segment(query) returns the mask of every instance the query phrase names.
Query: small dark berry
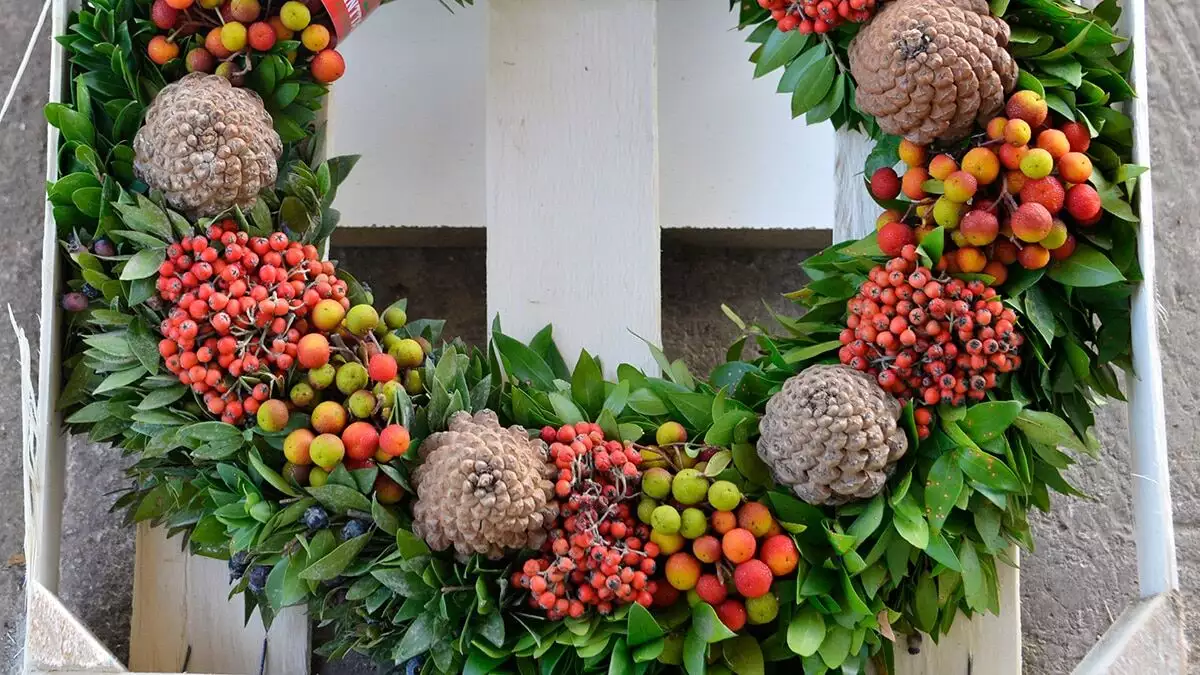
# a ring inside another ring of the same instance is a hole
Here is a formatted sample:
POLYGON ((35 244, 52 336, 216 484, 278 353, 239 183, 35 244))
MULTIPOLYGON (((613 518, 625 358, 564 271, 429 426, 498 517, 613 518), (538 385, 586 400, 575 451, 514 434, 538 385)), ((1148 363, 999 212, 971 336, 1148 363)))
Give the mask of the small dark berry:
POLYGON ((343 527, 340 534, 341 540, 349 540, 367 533, 367 525, 364 521, 358 520, 349 520, 343 527))
POLYGON ((95 299, 101 296, 101 292, 96 288, 88 283, 84 283, 80 291, 89 299, 95 299))
POLYGON ((418 656, 410 659, 405 663, 405 675, 416 675, 420 673, 423 662, 423 657, 418 656))
POLYGON ((265 588, 270 571, 269 567, 263 565, 259 565, 250 570, 248 584, 247 588, 252 592, 257 593, 262 592, 265 588))
POLYGON ((87 310, 89 302, 88 297, 82 293, 78 292, 71 292, 64 295, 61 302, 64 309, 69 312, 81 312, 87 310))
POLYGON ((241 578, 244 574, 249 563, 249 556, 247 552, 243 551, 238 551, 232 555, 228 562, 228 567, 231 579, 231 583, 241 578))
POLYGON ((323 529, 329 526, 329 520, 327 512, 321 507, 314 506, 307 509, 304 513, 302 519, 305 526, 311 531, 323 529))
POLYGON ((99 239, 94 242, 93 243, 92 247, 94 254, 102 257, 108 257, 116 255, 115 246, 110 240, 104 239, 99 239))

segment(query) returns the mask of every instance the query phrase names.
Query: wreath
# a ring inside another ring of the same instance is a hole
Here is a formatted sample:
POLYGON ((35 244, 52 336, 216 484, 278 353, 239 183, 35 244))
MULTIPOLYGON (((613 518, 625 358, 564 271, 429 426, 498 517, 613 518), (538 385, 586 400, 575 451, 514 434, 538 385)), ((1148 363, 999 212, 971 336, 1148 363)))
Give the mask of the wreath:
POLYGON ((1140 167, 1131 163, 1132 124, 1119 105, 1133 97, 1115 0, 1087 10, 1064 0, 768 0, 731 2, 752 42, 756 77, 781 70, 779 92, 791 95, 793 115, 866 131, 877 141, 864 167, 864 187, 881 205, 877 232, 804 260, 811 283, 790 295, 798 310, 765 327, 727 313, 743 334, 706 378, 649 344, 660 374, 621 364, 607 380, 599 357, 583 352, 569 369, 548 325, 527 344, 505 334, 497 319, 485 350, 443 337, 443 321, 409 318, 405 301, 377 308, 370 290, 322 252, 339 219, 333 201, 356 157, 314 160, 322 98, 346 66, 335 48, 347 25, 320 2, 233 0, 87 0, 58 40, 70 54, 70 103, 48 105, 45 116, 60 132, 59 179, 47 188, 58 236, 71 263, 62 302, 67 318, 60 403, 69 431, 114 444, 135 458, 117 507, 184 537, 191 553, 228 560, 234 592, 268 624, 282 608, 302 604, 332 635, 317 651, 331 658, 355 651, 414 672, 647 673, 861 672, 870 663, 891 673, 897 634, 944 636, 960 613, 998 612, 997 564, 1011 564, 1010 545, 1033 549, 1027 510, 1050 508, 1050 491, 1079 494, 1062 476, 1077 454, 1096 454, 1093 408, 1106 398, 1122 399, 1116 369, 1131 370, 1129 297, 1140 276, 1133 206, 1140 167))

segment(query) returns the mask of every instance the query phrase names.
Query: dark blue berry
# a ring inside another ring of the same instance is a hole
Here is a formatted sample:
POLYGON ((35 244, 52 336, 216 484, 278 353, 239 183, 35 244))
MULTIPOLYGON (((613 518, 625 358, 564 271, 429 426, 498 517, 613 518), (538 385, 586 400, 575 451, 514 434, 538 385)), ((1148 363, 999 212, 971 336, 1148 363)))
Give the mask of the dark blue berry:
POLYGON ((62 299, 62 307, 69 312, 81 312, 87 310, 89 303, 87 296, 79 292, 71 292, 65 294, 62 299))
POLYGON ((302 520, 306 528, 311 531, 323 529, 329 526, 329 520, 327 512, 321 506, 314 506, 305 510, 302 517, 302 520))
POLYGON ((96 288, 88 283, 84 283, 81 289, 81 291, 87 298, 91 299, 95 299, 101 296, 101 292, 96 288))
POLYGON ((340 534, 341 540, 349 540, 365 534, 367 530, 367 525, 364 521, 358 520, 349 520, 343 527, 340 534))
POLYGON ((405 664, 405 675, 419 675, 423 663, 423 656, 417 656, 408 660, 405 664))
POLYGON ((95 254, 102 257, 107 257, 114 256, 116 253, 114 244, 110 240, 104 239, 99 239, 94 242, 92 247, 95 254))
POLYGON ((243 551, 238 551, 233 554, 228 562, 228 566, 231 583, 239 579, 244 575, 249 563, 249 556, 247 552, 243 551))
POLYGON ((270 571, 270 567, 259 565, 250 570, 248 584, 247 588, 252 592, 257 593, 262 592, 265 588, 270 571))

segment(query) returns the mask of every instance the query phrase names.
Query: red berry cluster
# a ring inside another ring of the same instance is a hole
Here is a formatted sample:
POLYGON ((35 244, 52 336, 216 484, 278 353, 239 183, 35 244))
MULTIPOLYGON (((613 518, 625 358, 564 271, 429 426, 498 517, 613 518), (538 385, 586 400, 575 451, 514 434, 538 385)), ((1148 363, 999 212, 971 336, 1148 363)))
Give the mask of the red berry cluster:
POLYGON ((606 440, 598 424, 583 423, 543 428, 540 437, 550 445, 550 458, 560 470, 555 488, 560 514, 538 556, 526 561, 522 569, 513 574, 513 584, 530 591, 529 606, 545 610, 550 620, 582 616, 590 606, 603 615, 611 614, 615 606, 636 602, 649 607, 659 584, 650 578, 656 572, 659 547, 649 540, 649 526, 638 522, 628 502, 638 494, 640 452, 615 440, 606 440))
POLYGON ((174 304, 160 326, 159 352, 169 370, 203 397, 208 411, 233 425, 257 411, 260 403, 268 398, 275 376, 282 376, 295 362, 298 340, 311 330, 305 317, 320 300, 331 297, 348 308, 347 283, 336 278, 334 263, 322 260, 315 246, 292 242, 284 232, 274 232, 268 237, 251 237, 230 219, 211 225, 205 236, 186 237, 167 248, 167 258, 160 266, 156 287, 161 298, 174 304))
MULTIPOLYGON (((917 248, 906 244, 900 256, 872 269, 857 295, 848 302, 848 327, 841 332, 840 362, 875 376, 880 386, 902 400, 912 399, 917 405, 963 405, 967 399, 981 400, 996 383, 996 375, 1020 368, 1019 352, 1025 338, 1015 328, 1016 314, 1003 306, 995 290, 978 280, 967 281, 941 276, 917 263, 917 248)), ((915 414, 921 439, 928 436, 932 415, 928 409, 918 409, 915 414)))
POLYGON ((863 23, 869 20, 875 13, 879 0, 757 0, 760 6, 771 11, 771 16, 777 23, 779 31, 786 32, 796 30, 803 34, 817 33, 822 34, 827 33, 845 22, 863 23))

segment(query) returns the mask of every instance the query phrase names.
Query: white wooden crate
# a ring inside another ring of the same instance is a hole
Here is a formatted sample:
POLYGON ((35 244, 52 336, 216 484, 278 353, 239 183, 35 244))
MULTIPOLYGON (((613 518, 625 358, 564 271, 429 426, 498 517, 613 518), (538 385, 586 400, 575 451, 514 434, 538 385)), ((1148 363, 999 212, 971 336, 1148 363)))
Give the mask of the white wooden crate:
MULTIPOLYGON (((411 0, 382 8, 342 47, 350 67, 330 101, 328 154, 362 153, 364 158, 338 195, 344 223, 366 242, 383 240, 388 232, 407 231, 424 244, 444 243, 450 232, 487 230, 489 316, 502 313, 507 331, 524 338, 551 321, 567 355, 584 345, 611 364, 626 362, 653 368, 644 346, 625 329, 659 342, 660 230, 704 230, 701 240, 730 246, 764 232, 832 233, 839 240, 868 232, 875 214, 859 184, 866 139, 789 120, 787 98, 774 95, 770 80, 751 81, 745 46, 721 0, 487 0, 451 16, 435 2, 411 0), (553 251, 561 247, 594 250, 595 267, 564 270, 529 264, 530 250, 553 251), (603 335, 565 323, 582 301, 613 322, 603 335)), ((263 647, 262 629, 241 630, 241 603, 225 603, 225 564, 180 556, 177 544, 143 528, 138 535, 132 670, 176 673, 191 646, 189 672, 257 673, 263 647)), ((45 236, 37 460, 26 473, 35 512, 29 522, 31 605, 26 667, 35 672, 114 672, 115 662, 56 601, 63 493, 64 441, 56 408, 61 330, 56 303, 61 262, 48 207, 45 236)), ((1153 307, 1153 250, 1142 247, 1141 264, 1149 280, 1135 297, 1134 355, 1142 379, 1132 381, 1134 471, 1147 479, 1135 483, 1142 589, 1147 596, 1177 587, 1166 476, 1161 385, 1153 307)), ((1010 675, 1021 672, 1019 592, 1016 570, 1002 570, 1002 615, 959 623, 952 635, 914 657, 898 656, 901 674, 1010 675)), ((266 672, 292 675, 307 671, 309 637, 303 615, 294 612, 277 620, 270 636, 266 672)), ((1149 179, 1142 177, 1142 242, 1153 243, 1149 179)), ((1145 98, 1135 108, 1139 162, 1148 160, 1145 98)), ((59 100, 63 89, 63 51, 54 45, 50 100, 59 100)), ((1142 0, 1131 1, 1126 26, 1143 46, 1142 0)), ((53 0, 53 32, 62 34, 71 0, 53 0)), ((1144 52, 1135 59, 1135 87, 1146 92, 1144 52)), ((53 180, 57 131, 49 130, 48 178, 53 180)))

